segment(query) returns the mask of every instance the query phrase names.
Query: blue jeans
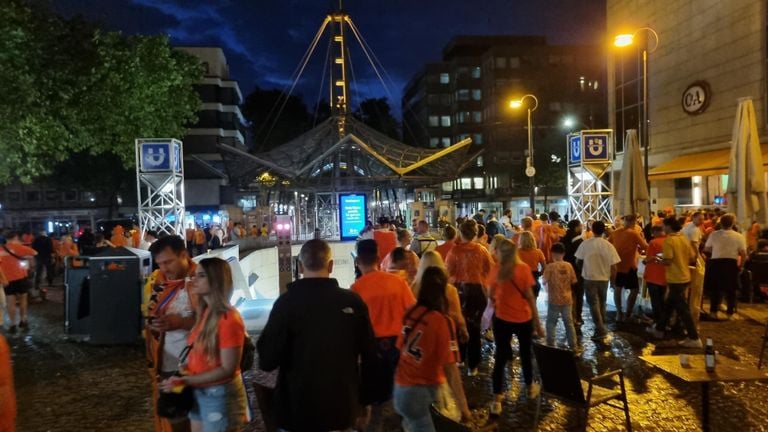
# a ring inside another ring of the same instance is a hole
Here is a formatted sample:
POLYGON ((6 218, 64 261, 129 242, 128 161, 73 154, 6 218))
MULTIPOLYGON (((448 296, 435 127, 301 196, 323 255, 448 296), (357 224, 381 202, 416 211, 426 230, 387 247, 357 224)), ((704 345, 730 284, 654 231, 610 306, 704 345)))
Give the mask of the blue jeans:
POLYGON ((551 346, 555 346, 556 334, 556 330, 558 318, 562 317, 566 333, 569 349, 576 349, 576 339, 572 313, 572 305, 555 305, 551 303, 548 303, 548 307, 546 323, 546 336, 547 344, 551 346))
POLYGON ((435 432, 435 428, 432 419, 430 411, 430 406, 436 401, 438 385, 432 386, 421 385, 415 386, 401 386, 395 383, 394 394, 394 408, 397 413, 403 417, 403 427, 406 432, 435 432))
POLYGON ((226 432, 232 428, 243 427, 250 419, 244 384, 241 376, 238 376, 228 383, 194 389, 194 405, 189 414, 189 420, 202 423, 202 432, 226 432))
POLYGON ((605 326, 606 300, 609 281, 598 281, 588 280, 584 279, 584 289, 586 293, 587 300, 594 323, 595 327, 595 337, 601 337, 607 335, 608 332, 605 326))

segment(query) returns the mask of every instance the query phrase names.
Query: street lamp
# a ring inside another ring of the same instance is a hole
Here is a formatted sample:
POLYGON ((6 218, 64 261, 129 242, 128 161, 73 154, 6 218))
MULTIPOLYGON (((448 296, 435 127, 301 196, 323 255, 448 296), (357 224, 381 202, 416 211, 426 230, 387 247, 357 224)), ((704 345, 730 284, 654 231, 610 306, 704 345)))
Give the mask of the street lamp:
POLYGON ((588 130, 592 128, 580 121, 576 117, 568 116, 563 119, 562 126, 568 130, 572 130, 577 127, 581 127, 583 129, 588 130))
POLYGON ((536 192, 534 184, 534 178, 536 171, 534 167, 532 133, 532 112, 535 111, 538 106, 538 99, 532 94, 527 94, 518 99, 510 101, 510 107, 514 109, 518 109, 522 107, 526 98, 532 99, 534 103, 532 107, 529 106, 527 110, 528 144, 528 158, 527 158, 525 174, 529 177, 531 215, 535 215, 535 202, 536 192))
POLYGON ((652 49, 648 50, 648 40, 647 35, 642 48, 642 74, 643 110, 638 129, 640 136, 641 145, 644 145, 644 168, 647 187, 650 193, 649 164, 649 108, 648 97, 649 93, 648 84, 648 54, 654 52, 659 47, 659 37, 656 31, 649 27, 642 27, 631 33, 619 34, 614 37, 614 46, 619 47, 626 47, 634 44, 634 40, 637 34, 644 31, 654 36, 655 43, 652 49))

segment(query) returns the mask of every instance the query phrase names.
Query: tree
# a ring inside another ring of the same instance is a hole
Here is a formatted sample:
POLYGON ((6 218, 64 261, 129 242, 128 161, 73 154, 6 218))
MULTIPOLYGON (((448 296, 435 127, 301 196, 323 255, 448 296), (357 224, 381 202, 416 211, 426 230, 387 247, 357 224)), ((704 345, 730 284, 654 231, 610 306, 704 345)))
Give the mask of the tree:
POLYGON ((362 101, 353 115, 361 121, 372 128, 396 140, 401 140, 401 136, 398 121, 392 114, 387 98, 370 98, 362 101))
POLYGON ((26 182, 53 172, 56 165, 75 155, 81 158, 112 154, 118 156, 121 168, 130 169, 135 164, 134 139, 141 137, 181 137, 187 125, 193 123, 200 102, 193 86, 202 76, 202 68, 194 56, 171 49, 165 36, 125 36, 119 33, 101 31, 94 25, 80 18, 65 19, 38 5, 33 8, 27 0, 4 0, 0 7, 0 75, 0 87, 4 91, 0 106, 0 185, 17 179, 26 182))
POLYGON ((301 97, 294 95, 286 97, 285 93, 277 89, 265 90, 257 88, 246 97, 243 107, 243 114, 250 124, 253 132, 254 151, 259 152, 268 151, 297 137, 311 128, 313 119, 301 97))

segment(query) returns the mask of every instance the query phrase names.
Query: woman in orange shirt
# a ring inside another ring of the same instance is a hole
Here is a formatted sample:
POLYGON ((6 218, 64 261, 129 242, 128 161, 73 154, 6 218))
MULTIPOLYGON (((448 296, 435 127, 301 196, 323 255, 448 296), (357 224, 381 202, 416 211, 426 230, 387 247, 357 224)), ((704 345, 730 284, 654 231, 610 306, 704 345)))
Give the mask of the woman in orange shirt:
POLYGON ((190 349, 183 376, 170 378, 161 384, 161 390, 170 391, 176 386, 191 386, 194 390, 195 404, 189 414, 192 431, 220 430, 225 431, 239 431, 250 420, 245 390, 239 367, 246 333, 244 323, 238 311, 230 305, 229 300, 232 294, 233 284, 231 271, 226 261, 219 258, 209 258, 201 260, 189 284, 191 292, 199 296, 198 319, 187 340, 190 349))
POLYGON ((521 261, 525 263, 531 269, 534 281, 535 281, 534 293, 537 298, 541 287, 539 281, 539 279, 546 265, 546 259, 544 254, 540 249, 536 247, 536 242, 531 232, 523 232, 520 237, 519 244, 518 255, 521 261))
MULTIPOLYGON (((459 297, 458 291, 454 285, 449 283, 446 285, 447 315, 453 319, 459 336, 459 340, 463 342, 468 341, 468 335, 466 322, 461 311, 461 303, 459 297)), ((429 267, 436 267, 442 269, 447 273, 443 259, 437 251, 426 251, 422 256, 420 260, 418 270, 415 278, 412 282, 411 285, 415 298, 419 296, 424 273, 429 267)))
POLYGON ((505 240, 496 247, 496 255, 499 262, 499 272, 496 281, 491 287, 490 296, 494 304, 495 312, 493 323, 494 337, 496 346, 494 367, 492 375, 493 390, 495 397, 491 407, 491 413, 497 415, 501 413, 505 390, 506 366, 512 358, 511 339, 513 335, 517 335, 524 379, 527 386, 528 399, 532 399, 538 396, 540 384, 533 382, 532 357, 532 338, 534 331, 539 337, 544 337, 544 330, 539 318, 534 295, 532 289, 535 284, 530 269, 518 256, 518 249, 511 241, 505 240))

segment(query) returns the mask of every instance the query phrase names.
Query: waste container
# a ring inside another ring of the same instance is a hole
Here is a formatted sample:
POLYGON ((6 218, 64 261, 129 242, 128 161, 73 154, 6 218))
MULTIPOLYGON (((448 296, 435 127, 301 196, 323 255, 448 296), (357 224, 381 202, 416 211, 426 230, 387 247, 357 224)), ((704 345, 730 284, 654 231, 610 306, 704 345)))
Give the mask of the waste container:
POLYGON ((148 269, 151 269, 151 260, 149 252, 141 250, 121 247, 108 249, 95 256, 78 256, 67 260, 65 275, 66 286, 65 315, 65 331, 72 336, 78 336, 89 343, 101 345, 129 344, 136 342, 142 328, 141 313, 142 288, 148 269))

